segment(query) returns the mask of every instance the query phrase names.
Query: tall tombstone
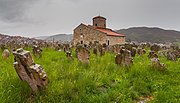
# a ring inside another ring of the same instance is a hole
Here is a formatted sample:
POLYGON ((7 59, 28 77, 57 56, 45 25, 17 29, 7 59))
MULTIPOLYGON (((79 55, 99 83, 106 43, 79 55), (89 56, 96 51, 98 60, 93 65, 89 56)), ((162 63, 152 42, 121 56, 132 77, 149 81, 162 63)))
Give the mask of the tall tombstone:
POLYGON ((83 63, 89 63, 90 56, 90 52, 86 47, 85 48, 83 44, 79 44, 81 45, 78 45, 76 49, 77 55, 78 60, 82 62, 83 63))
POLYGON ((39 46, 35 45, 34 44, 32 50, 35 57, 41 57, 42 55, 42 50, 39 46))
POLYGON ((133 58, 131 56, 131 51, 125 49, 121 49, 120 51, 121 52, 117 54, 115 58, 115 62, 116 64, 121 66, 128 67, 129 68, 133 63, 133 58))
POLYGON ((137 49, 134 47, 132 47, 131 54, 132 57, 135 57, 137 49))
POLYGON ((32 56, 31 56, 29 51, 26 51, 21 48, 13 52, 14 57, 14 61, 16 61, 12 64, 14 64, 14 67, 18 75, 21 80, 27 82, 33 91, 36 92, 41 89, 45 88, 47 86, 48 82, 48 78, 45 71, 44 70, 41 66, 42 65, 36 64, 35 65, 33 58, 32 60, 32 56))

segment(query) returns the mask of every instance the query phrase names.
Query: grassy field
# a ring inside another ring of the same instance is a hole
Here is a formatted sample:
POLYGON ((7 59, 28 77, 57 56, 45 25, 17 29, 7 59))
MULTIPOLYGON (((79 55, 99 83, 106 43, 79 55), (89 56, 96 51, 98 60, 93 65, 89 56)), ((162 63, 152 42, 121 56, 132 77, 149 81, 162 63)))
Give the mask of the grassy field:
MULTIPOLYGON (((13 57, 12 53, 8 60, 5 60, 0 56, 0 99, 0 103, 21 103, 25 102, 48 103, 50 102, 55 103, 118 103, 133 103, 138 101, 142 98, 151 97, 152 99, 149 103, 180 103, 180 59, 176 62, 169 61, 162 57, 160 58, 161 62, 166 63, 167 71, 161 71, 151 68, 150 64, 150 60, 147 58, 147 54, 141 57, 137 55, 134 59, 134 64, 131 68, 127 69, 116 65, 114 59, 116 55, 108 53, 101 57, 91 54, 90 64, 83 64, 78 61, 76 57, 74 60, 67 60, 64 52, 57 52, 54 50, 45 48, 47 49, 43 49, 43 53, 42 58, 37 58, 33 57, 36 64, 40 64, 45 70, 48 76, 50 82, 49 83, 47 89, 44 90, 37 94, 32 94, 30 87, 26 83, 21 81, 18 76, 13 66, 13 57)), ((75 58, 75 53, 73 50, 73 55, 75 58)), ((2 51, 0 51, 0 55, 1 55, 2 55, 2 51)))

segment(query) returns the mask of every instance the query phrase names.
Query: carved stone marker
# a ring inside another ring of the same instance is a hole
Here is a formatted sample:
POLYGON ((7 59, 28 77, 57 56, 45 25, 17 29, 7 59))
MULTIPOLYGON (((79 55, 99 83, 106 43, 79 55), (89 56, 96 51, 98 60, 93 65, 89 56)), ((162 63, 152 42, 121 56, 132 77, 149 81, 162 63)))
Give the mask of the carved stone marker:
POLYGON ((78 60, 84 63, 89 63, 90 53, 88 49, 82 45, 78 45, 76 49, 78 60))
POLYGON ((15 62, 13 63, 14 65, 14 67, 18 75, 22 81, 26 81, 34 92, 36 92, 40 89, 41 89, 47 86, 48 82, 48 78, 45 71, 43 69, 39 64, 35 64, 31 56, 29 51, 26 51, 21 48, 13 52, 15 62))
POLYGON ((130 67, 133 63, 133 58, 131 56, 131 51, 123 49, 119 51, 121 52, 117 54, 115 58, 115 62, 118 66, 119 65, 127 67, 130 67))

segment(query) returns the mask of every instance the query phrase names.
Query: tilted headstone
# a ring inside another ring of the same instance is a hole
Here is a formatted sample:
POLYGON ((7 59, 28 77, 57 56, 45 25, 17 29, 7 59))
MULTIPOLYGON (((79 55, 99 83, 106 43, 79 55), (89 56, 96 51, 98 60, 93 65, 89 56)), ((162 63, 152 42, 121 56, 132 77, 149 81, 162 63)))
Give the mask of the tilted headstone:
POLYGON ((21 48, 13 52, 15 62, 13 63, 14 65, 14 67, 17 73, 21 80, 26 81, 34 92, 36 92, 41 89, 46 87, 48 83, 48 78, 45 71, 43 69, 39 64, 35 64, 33 58, 32 60, 32 56, 31 56, 29 51, 26 51, 21 48))
POLYGON ((89 63, 90 56, 90 52, 87 48, 80 44, 81 45, 78 45, 76 49, 77 55, 78 60, 84 63, 89 63))

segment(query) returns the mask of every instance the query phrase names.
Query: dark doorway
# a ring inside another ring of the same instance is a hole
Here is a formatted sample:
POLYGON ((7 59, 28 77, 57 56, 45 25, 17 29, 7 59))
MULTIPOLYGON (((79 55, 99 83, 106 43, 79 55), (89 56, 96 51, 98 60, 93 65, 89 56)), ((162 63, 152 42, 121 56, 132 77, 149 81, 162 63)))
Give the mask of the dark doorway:
POLYGON ((83 41, 81 41, 81 44, 83 44, 83 41))

